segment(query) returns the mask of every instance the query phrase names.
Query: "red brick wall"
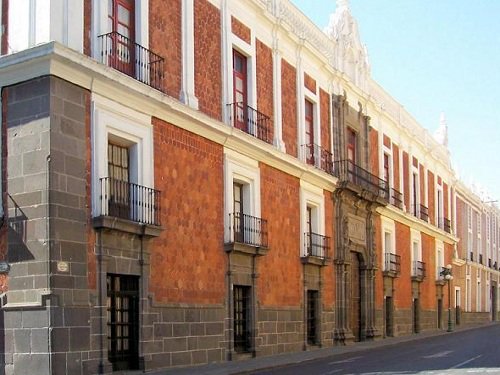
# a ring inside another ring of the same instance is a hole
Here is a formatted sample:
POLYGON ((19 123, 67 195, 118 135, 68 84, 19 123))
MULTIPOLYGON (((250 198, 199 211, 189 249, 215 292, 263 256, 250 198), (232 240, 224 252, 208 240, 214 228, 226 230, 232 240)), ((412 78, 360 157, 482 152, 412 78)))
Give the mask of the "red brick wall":
POLYGON ((84 27, 83 42, 83 46, 84 54, 91 57, 91 34, 92 4, 92 0, 84 0, 84 27))
POLYGON ((467 258, 468 254, 467 243, 467 235, 468 231, 467 222, 467 216, 466 205, 464 201, 457 197, 456 202, 456 219, 457 231, 456 235, 460 238, 460 240, 457 245, 458 256, 462 258, 467 258))
POLYGON ((430 222, 431 224, 435 224, 435 190, 434 192, 435 184, 435 179, 434 174, 430 171, 428 171, 428 205, 430 222))
POLYGON ((330 98, 328 93, 321 89, 320 90, 320 102, 321 124, 321 146, 322 148, 331 152, 331 144, 330 123, 330 106, 329 104, 330 98))
POLYGON ((400 184, 400 174, 399 153, 399 148, 397 145, 393 144, 392 146, 393 150, 393 156, 392 154, 393 162, 393 176, 394 188, 400 192, 402 192, 402 190, 400 184))
POLYGON ((2 1, 2 12, 1 23, 4 27, 4 31, 1 36, 1 53, 3 54, 7 54, 8 52, 8 39, 9 27, 8 23, 9 1, 2 1))
POLYGON ((383 142, 384 146, 390 149, 391 147, 391 140, 389 136, 388 138, 388 136, 384 134, 383 137, 383 142))
POLYGON ((404 175, 403 176, 403 181, 404 187, 403 185, 404 195, 404 202, 409 213, 411 211, 410 202, 411 202, 410 195, 410 190, 409 169, 409 157, 407 152, 403 151, 403 164, 402 171, 404 175))
MULTIPOLYGON (((328 255, 330 259, 334 259, 335 244, 334 221, 334 210, 333 193, 324 190, 324 195, 325 199, 324 203, 325 211, 325 236, 330 237, 330 247, 328 255)), ((330 261, 327 266, 322 269, 323 281, 323 301, 325 308, 330 309, 332 308, 335 300, 335 280, 332 263, 330 261)))
POLYGON ((422 309, 437 309, 436 304, 436 285, 435 283, 436 279, 435 275, 436 265, 435 259, 436 255, 435 241, 434 238, 422 232, 421 234, 422 246, 422 258, 426 266, 426 276, 420 286, 421 295, 420 300, 422 309))
POLYGON ((261 179, 261 195, 262 217, 268 220, 269 252, 259 263, 258 298, 263 307, 290 306, 299 306, 302 300, 302 266, 300 260, 300 208, 299 193, 300 183, 298 179, 276 169, 261 163, 260 167, 261 179))
POLYGON ((251 32, 250 28, 249 28, 236 18, 233 15, 231 18, 231 29, 233 34, 234 34, 244 41, 249 44, 251 44, 251 32))
POLYGON ((296 110, 297 106, 296 81, 296 69, 285 60, 282 59, 281 77, 282 81, 282 109, 283 139, 286 148, 286 152, 291 155, 297 157, 297 115, 296 110))
POLYGON ((256 48, 257 86, 257 109, 271 119, 268 122, 268 128, 271 141, 273 138, 274 131, 273 120, 274 113, 273 98, 273 67, 272 50, 259 40, 256 40, 256 48))
MULTIPOLYGON (((163 81, 165 92, 169 95, 175 98, 179 98, 181 88, 182 72, 182 40, 181 19, 182 15, 181 4, 181 0, 149 0, 149 49, 161 56, 165 59, 164 68, 164 79, 163 81)), ((199 1, 195 1, 195 18, 196 16, 196 7, 199 1)), ((216 25, 212 26, 216 34, 216 25)), ((195 27, 195 38, 197 31, 195 27)))
POLYGON ((304 71, 304 86, 310 91, 314 93, 316 93, 316 81, 310 76, 306 73, 304 71))
POLYGON ((369 169, 373 175, 379 176, 379 153, 378 155, 379 150, 378 131, 371 127, 370 126, 369 137, 369 150, 370 164, 369 169))
POLYGON ((396 253, 401 256, 401 277, 395 279, 395 296, 394 303, 396 308, 404 308, 408 309, 411 308, 412 302, 412 296, 411 277, 409 277, 411 266, 411 242, 410 227, 409 227, 398 222, 395 223, 396 239, 396 253))
POLYGON ((222 100, 221 53, 221 43, 220 14, 218 9, 206 0, 198 0, 194 2, 194 20, 195 28, 194 33, 195 45, 194 49, 195 61, 195 94, 198 99, 200 112, 201 111, 218 120, 222 120, 221 107, 222 100))
POLYGON ((223 250, 223 147, 204 138, 154 118, 154 149, 156 150, 154 163, 155 177, 155 187, 162 192, 161 201, 162 208, 161 219, 162 225, 165 229, 160 236, 151 242, 151 290, 159 302, 182 303, 219 304, 223 302, 225 287, 225 273, 220 271, 226 269, 227 259, 223 250))

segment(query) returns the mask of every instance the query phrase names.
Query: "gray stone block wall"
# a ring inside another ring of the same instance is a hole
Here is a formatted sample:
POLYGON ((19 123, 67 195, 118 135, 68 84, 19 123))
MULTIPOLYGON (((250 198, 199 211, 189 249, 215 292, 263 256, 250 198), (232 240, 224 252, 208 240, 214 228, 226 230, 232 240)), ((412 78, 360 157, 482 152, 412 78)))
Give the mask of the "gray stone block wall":
POLYGON ((87 358, 90 344, 89 307, 89 297, 87 275, 87 247, 88 215, 86 181, 88 159, 86 129, 89 117, 88 92, 63 80, 50 76, 46 76, 4 89, 6 93, 7 168, 8 218, 8 260, 12 267, 9 276, 9 290, 3 298, 4 333, 5 341, 6 373, 25 374, 82 374, 82 361, 87 358), (21 317, 21 325, 15 318, 21 317), (49 335, 49 325, 52 329, 49 335))
POLYGON ((305 341, 305 334, 304 332, 305 326, 303 309, 294 309, 290 308, 276 309, 264 309, 262 308, 258 310, 258 320, 257 325, 259 334, 257 347, 258 349, 258 355, 271 355, 289 352, 300 351, 304 349, 305 341))

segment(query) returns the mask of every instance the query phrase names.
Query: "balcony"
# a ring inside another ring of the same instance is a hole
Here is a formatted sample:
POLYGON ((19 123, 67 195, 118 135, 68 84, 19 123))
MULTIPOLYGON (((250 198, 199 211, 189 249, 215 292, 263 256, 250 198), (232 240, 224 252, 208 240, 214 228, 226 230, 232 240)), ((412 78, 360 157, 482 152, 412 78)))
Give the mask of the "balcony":
POLYGON ((387 202, 389 199, 389 188, 387 182, 383 180, 349 160, 335 161, 333 174, 343 183, 349 183, 361 188, 362 189, 368 191, 387 202))
POLYGON ((260 218, 237 212, 233 214, 229 214, 229 239, 225 245, 225 250, 228 252, 237 252, 258 255, 263 255, 267 254, 268 242, 267 221, 260 218))
POLYGON ((425 263, 421 261, 413 261, 412 268, 412 272, 411 277, 412 275, 412 280, 421 282, 425 277, 425 263))
POLYGON ((234 127, 267 143, 272 144, 273 142, 271 128, 272 130, 272 125, 270 117, 249 106, 242 102, 237 102, 235 103, 227 104, 230 116, 230 124, 234 127))
POLYGON ((403 198, 402 193, 393 188, 391 188, 390 191, 390 204, 400 209, 404 208, 403 207, 403 198))
POLYGON ((451 223, 449 219, 443 217, 439 217, 438 220, 438 227, 448 233, 451 233, 451 223))
POLYGON ((107 177, 100 178, 99 203, 97 209, 97 214, 94 220, 94 227, 103 227, 133 233, 155 236, 159 235, 160 226, 161 208, 160 202, 161 192, 157 190, 136 184, 107 177))
POLYGON ((330 247, 330 238, 322 235, 310 232, 306 232, 304 235, 304 255, 301 262, 306 263, 320 265, 326 265, 326 261, 328 260, 328 251, 330 247))
POLYGON ((327 150, 316 144, 306 144, 302 145, 304 160, 307 164, 312 165, 326 172, 326 173, 333 174, 333 155, 327 150))
POLYGON ((128 38, 116 32, 112 32, 98 36, 98 40, 100 44, 100 62, 121 72, 147 85, 160 91, 163 91, 164 62, 164 58, 147 49, 128 38))
POLYGON ((429 220, 428 208, 425 206, 421 204, 413 204, 412 207, 412 212, 411 210, 412 215, 424 221, 428 222, 429 220))
POLYGON ((391 253, 385 253, 384 268, 383 272, 384 276, 395 277, 399 276, 400 272, 401 262, 401 258, 399 255, 391 253))

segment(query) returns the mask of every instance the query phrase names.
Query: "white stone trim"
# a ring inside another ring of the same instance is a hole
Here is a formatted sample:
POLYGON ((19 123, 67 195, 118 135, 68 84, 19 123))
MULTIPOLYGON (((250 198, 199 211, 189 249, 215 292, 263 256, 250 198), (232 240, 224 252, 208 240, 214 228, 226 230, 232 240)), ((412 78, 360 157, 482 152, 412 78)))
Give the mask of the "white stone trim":
POLYGON ((386 217, 381 217, 381 233, 382 239, 381 244, 382 242, 382 255, 381 259, 382 263, 382 270, 386 269, 385 263, 386 265, 385 253, 386 255, 386 243, 385 234, 388 233, 390 234, 390 254, 397 254, 395 234, 396 233, 394 220, 390 219, 386 217))
POLYGON ((232 242, 230 227, 230 215, 234 210, 233 204, 234 200, 233 191, 233 183, 236 181, 247 185, 247 189, 244 190, 244 200, 246 203, 244 206, 244 213, 256 217, 261 217, 261 204, 260 181, 260 171, 258 162, 239 153, 230 149, 224 148, 224 237, 226 243, 232 242))
POLYGON ((286 152, 286 147, 283 138, 282 107, 282 72, 281 68, 282 56, 279 46, 279 39, 277 33, 276 26, 273 29, 273 91, 274 123, 274 138, 273 143, 276 148, 283 152, 286 152))
POLYGON ((107 176, 107 147, 109 138, 119 138, 130 145, 130 162, 131 182, 148 187, 154 188, 154 173, 153 128, 151 124, 151 117, 135 111, 118 103, 96 94, 92 94, 92 123, 91 127, 92 151, 92 187, 93 215, 99 215, 99 195, 100 190, 99 179, 107 176))
MULTIPOLYGON (((421 232, 412 228, 410 228, 410 245, 411 263, 411 267, 413 267, 413 263, 415 261, 423 261, 422 256, 422 245, 421 232), (418 249, 417 259, 416 260, 415 255, 413 251, 413 247, 414 243, 417 243, 418 249)), ((412 268, 411 272, 413 272, 413 268, 412 268)))
POLYGON ((444 258, 444 243, 436 238, 435 243, 435 254, 436 274, 436 280, 441 278, 440 274, 441 270, 440 266, 441 267, 445 267, 444 258))
POLYGON ((301 179, 300 184, 300 235, 301 241, 300 252, 300 256, 306 256, 305 245, 305 235, 307 224, 307 206, 313 207, 312 226, 313 230, 316 234, 325 235, 325 197, 322 189, 317 187, 302 180, 301 179))
POLYGON ((194 48, 194 0, 185 0, 181 2, 182 12, 182 85, 180 95, 180 100, 185 104, 195 109, 198 109, 198 100, 195 95, 194 48))

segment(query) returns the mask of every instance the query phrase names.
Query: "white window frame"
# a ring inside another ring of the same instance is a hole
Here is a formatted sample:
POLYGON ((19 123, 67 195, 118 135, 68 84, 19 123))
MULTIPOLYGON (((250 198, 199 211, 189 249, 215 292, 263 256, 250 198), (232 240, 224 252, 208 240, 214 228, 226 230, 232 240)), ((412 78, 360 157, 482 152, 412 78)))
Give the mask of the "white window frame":
POLYGON ((414 166, 413 165, 412 157, 410 160, 412 164, 411 163, 410 174, 410 198, 411 212, 416 212, 418 218, 421 218, 420 209, 420 207, 416 207, 417 204, 418 206, 422 202, 420 194, 420 177, 419 168, 414 166), (417 186, 417 190, 415 195, 414 193, 414 186, 413 181, 414 175, 416 175, 417 186), (416 196, 416 203, 414 200, 414 196, 416 196))
POLYGON ((397 254, 396 250, 395 227, 395 222, 388 218, 382 216, 382 226, 381 230, 382 238, 382 269, 387 271, 386 262, 386 251, 387 247, 386 240, 386 234, 388 233, 390 237, 390 254, 397 254))
MULTIPOLYGON (((320 114, 320 108, 319 104, 318 95, 315 93, 304 87, 304 95, 302 100, 299 104, 302 108, 301 112, 303 117, 299 121, 299 127, 300 135, 299 140, 300 144, 298 146, 301 161, 306 162, 306 154, 304 149, 306 129, 305 124, 305 100, 309 101, 312 105, 313 109, 313 128, 314 134, 313 144, 321 147, 321 137, 320 114)), ((320 167, 321 163, 321 155, 316 155, 316 149, 313 149, 315 163, 315 167, 320 167)))
POLYGON ((441 272, 443 267, 445 267, 444 260, 444 243, 440 240, 436 240, 435 243, 435 251, 436 271, 436 280, 441 279, 442 279, 442 277, 439 272, 441 272))
POLYGON ((257 161, 240 154, 235 151, 225 148, 224 152, 224 238, 226 243, 234 242, 233 234, 230 228, 230 214, 234 214, 234 205, 233 186, 234 182, 238 182, 244 184, 244 189, 243 193, 245 202, 244 209, 245 214, 260 218, 261 214, 260 181, 260 169, 257 161))
MULTIPOLYGON (((384 154, 387 154, 389 158, 389 181, 388 181, 390 188, 394 187, 394 176, 393 161, 392 138, 391 141, 391 147, 386 147, 383 141, 385 135, 380 131, 381 136, 379 137, 379 141, 382 146, 380 148, 380 152, 379 156, 380 160, 379 167, 379 176, 383 181, 384 173, 384 154)), ((403 190, 405 189, 400 189, 403 190)))
POLYGON ((422 261, 422 247, 421 232, 412 228, 411 229, 410 237, 411 249, 411 264, 410 266, 411 268, 410 272, 412 276, 416 276, 414 274, 414 270, 413 263, 416 261, 422 261), (417 247, 417 258, 419 259, 415 259, 414 248, 415 243, 417 247))
POLYGON ((325 236, 325 201, 323 189, 313 185, 305 181, 301 180, 300 183, 300 232, 301 242, 300 253, 301 258, 306 256, 306 240, 305 235, 307 227, 307 206, 314 208, 312 213, 314 216, 312 226, 316 234, 325 236))
POLYGON ((100 178, 108 176, 108 144, 110 139, 117 138, 129 146, 130 154, 130 182, 147 187, 154 188, 154 178, 153 127, 151 121, 151 116, 145 115, 99 95, 92 93, 92 123, 91 128, 92 136, 92 188, 93 216, 97 216, 101 213, 100 198, 100 178))
POLYGON ((441 185, 437 182, 438 176, 436 176, 435 193, 435 222, 437 227, 444 230, 444 219, 445 215, 444 210, 444 190, 441 181, 441 185), (440 212, 441 214, 443 216, 440 216, 440 212), (441 200, 438 198, 441 197, 441 200))
MULTIPOLYGON (((100 52, 98 40, 99 36, 110 32, 108 25, 108 5, 110 0, 93 0, 92 3, 92 44, 91 46, 92 56, 96 59, 100 58, 100 52)), ((148 50, 149 46, 149 0, 135 0, 135 13, 134 17, 135 21, 135 42, 148 50)))

